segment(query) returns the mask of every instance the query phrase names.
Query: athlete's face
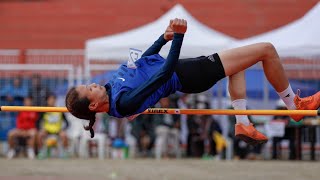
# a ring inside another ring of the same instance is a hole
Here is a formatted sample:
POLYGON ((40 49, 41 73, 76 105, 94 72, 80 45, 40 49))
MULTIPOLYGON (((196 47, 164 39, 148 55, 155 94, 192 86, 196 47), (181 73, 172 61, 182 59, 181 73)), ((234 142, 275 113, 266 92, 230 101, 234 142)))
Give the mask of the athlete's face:
POLYGON ((105 112, 109 109, 103 109, 106 105, 107 104, 109 108, 109 98, 106 92, 106 91, 105 87, 98 84, 93 83, 89 85, 81 85, 77 87, 76 88, 76 89, 79 94, 80 98, 81 98, 85 97, 89 99, 90 102, 89 109, 96 112, 105 112))

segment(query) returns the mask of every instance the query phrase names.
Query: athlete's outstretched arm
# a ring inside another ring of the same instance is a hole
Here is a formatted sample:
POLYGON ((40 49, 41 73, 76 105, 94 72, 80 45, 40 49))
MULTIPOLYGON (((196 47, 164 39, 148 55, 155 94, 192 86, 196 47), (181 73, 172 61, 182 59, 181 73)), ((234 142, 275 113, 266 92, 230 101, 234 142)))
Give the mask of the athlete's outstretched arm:
POLYGON ((149 56, 154 54, 158 54, 161 49, 168 41, 164 39, 164 34, 163 34, 158 38, 159 39, 155 41, 153 45, 148 48, 142 55, 142 57, 147 56, 149 56))
POLYGON ((154 54, 158 54, 163 46, 169 41, 173 39, 173 35, 174 33, 171 26, 172 26, 173 20, 171 20, 170 23, 165 31, 165 33, 160 36, 154 43, 151 47, 150 47, 143 53, 142 57, 147 56, 153 55, 154 54))
POLYGON ((179 58, 181 46, 183 41, 184 34, 174 34, 174 39, 172 44, 170 50, 168 57, 165 63, 159 71, 155 74, 147 81, 136 88, 130 91, 123 93, 120 97, 117 103, 117 109, 120 114, 124 116, 128 115, 132 115, 144 102, 147 98, 171 78, 173 74, 177 63, 179 58))
POLYGON ((172 21, 171 20, 172 28, 174 31, 173 41, 165 64, 161 67, 159 71, 153 75, 150 79, 136 88, 130 91, 126 92, 122 94, 117 102, 117 109, 120 114, 124 116, 131 115, 144 103, 146 99, 166 82, 171 78, 175 70, 176 65, 178 61, 183 40, 185 31, 187 30, 187 21, 180 19, 176 19, 172 21))

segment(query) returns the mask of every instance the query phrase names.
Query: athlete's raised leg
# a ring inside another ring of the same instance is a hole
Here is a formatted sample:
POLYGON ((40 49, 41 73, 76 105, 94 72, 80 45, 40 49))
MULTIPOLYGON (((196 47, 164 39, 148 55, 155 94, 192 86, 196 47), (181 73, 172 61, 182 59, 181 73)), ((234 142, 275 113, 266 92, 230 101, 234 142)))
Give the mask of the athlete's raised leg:
MULTIPOLYGON (((220 52, 219 55, 222 63, 224 67, 226 76, 231 76, 250 67, 251 66, 261 61, 263 68, 264 72, 269 82, 270 82, 286 105, 288 109, 318 109, 320 105, 320 91, 314 95, 305 98, 301 98, 293 93, 292 89, 286 76, 278 54, 274 46, 270 43, 259 43, 250 45, 232 49, 220 52)), ((304 116, 292 116, 293 119, 297 121, 301 120, 304 116)))
POLYGON ((273 45, 269 43, 259 43, 255 44, 232 49, 220 52, 219 55, 225 70, 226 76, 230 76, 234 74, 244 70, 257 63, 261 60, 263 67, 263 69, 268 80, 273 86, 277 92, 281 92, 287 88, 289 84, 289 82, 286 76, 282 65, 279 57, 273 45))
MULTIPOLYGON (((247 105, 246 100, 246 87, 244 71, 246 69, 260 61, 262 61, 265 73, 269 81, 271 81, 277 91, 282 91, 289 85, 288 80, 286 77, 278 55, 271 43, 260 43, 256 44, 242 47, 228 50, 219 53, 226 75, 229 76, 229 90, 232 102, 233 108, 237 110, 245 110, 247 105), (277 73, 272 73, 272 71, 277 71, 277 73), (277 76, 284 77, 279 79, 277 76)), ((240 115, 236 115, 237 122, 235 126, 235 135, 250 144, 255 144, 267 142, 268 138, 254 128, 252 123, 249 122, 248 116, 240 115)))

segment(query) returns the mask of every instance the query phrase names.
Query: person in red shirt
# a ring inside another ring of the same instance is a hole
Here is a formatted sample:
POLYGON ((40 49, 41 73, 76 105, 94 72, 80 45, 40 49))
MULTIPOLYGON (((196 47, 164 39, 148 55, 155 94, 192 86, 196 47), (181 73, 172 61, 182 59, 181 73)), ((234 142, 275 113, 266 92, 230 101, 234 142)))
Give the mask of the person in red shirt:
MULTIPOLYGON (((9 131, 8 136, 9 150, 7 156, 10 160, 11 159, 15 156, 16 152, 15 151, 16 143, 16 139, 19 138, 27 138, 27 146, 28 146, 27 150, 27 154, 29 159, 33 159, 35 156, 34 150, 35 144, 35 140, 37 132, 36 126, 36 122, 38 119, 38 113, 36 112, 21 112, 17 115, 16 124, 16 128, 9 131)), ((32 98, 27 96, 24 100, 24 105, 27 106, 31 106, 32 104, 32 98)))

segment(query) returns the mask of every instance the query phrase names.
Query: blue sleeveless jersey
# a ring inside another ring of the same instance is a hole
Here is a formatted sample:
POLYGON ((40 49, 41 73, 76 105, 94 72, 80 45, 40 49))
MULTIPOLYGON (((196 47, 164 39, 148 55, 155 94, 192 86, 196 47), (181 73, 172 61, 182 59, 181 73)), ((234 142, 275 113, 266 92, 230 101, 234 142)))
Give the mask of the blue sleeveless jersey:
MULTIPOLYGON (((126 63, 122 64, 119 68, 114 74, 112 80, 110 80, 109 85, 111 86, 110 93, 109 102, 110 100, 110 106, 108 114, 115 117, 122 118, 125 116, 120 115, 116 109, 117 101, 122 93, 133 89, 137 87, 150 79, 155 73, 159 71, 159 70, 165 62, 165 59, 158 54, 154 54, 156 55, 146 56, 141 58, 135 62, 137 67, 136 69, 132 69, 127 67, 126 63)), ((161 98, 169 96, 177 91, 181 90, 182 86, 175 72, 172 77, 150 96, 144 102, 138 109, 136 112, 128 116, 141 113, 142 112, 156 104, 161 98)))

